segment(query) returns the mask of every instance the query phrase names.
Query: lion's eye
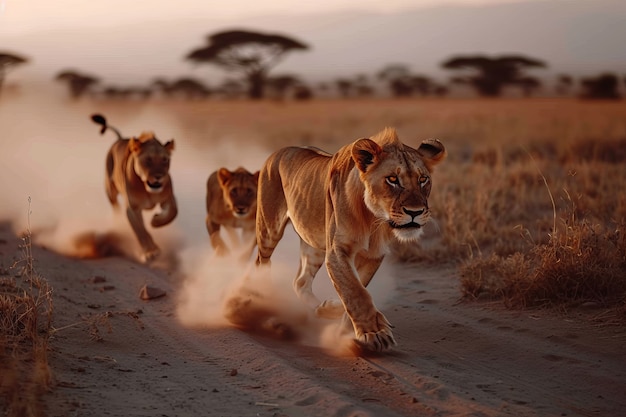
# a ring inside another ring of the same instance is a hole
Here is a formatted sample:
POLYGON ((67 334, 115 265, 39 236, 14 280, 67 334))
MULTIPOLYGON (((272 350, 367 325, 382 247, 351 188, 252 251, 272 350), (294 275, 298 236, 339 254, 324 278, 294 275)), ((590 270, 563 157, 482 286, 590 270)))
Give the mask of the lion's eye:
POLYGON ((426 175, 421 175, 418 180, 420 184, 422 187, 429 183, 429 177, 426 175))
POLYGON ((391 176, 387 176, 386 178, 386 182, 391 185, 394 186, 400 185, 399 184, 399 180, 397 176, 393 176, 393 175, 391 176))
POLYGON ((234 198, 235 196, 236 198, 238 194, 237 189, 231 189, 229 195, 230 193, 230 196, 234 198))

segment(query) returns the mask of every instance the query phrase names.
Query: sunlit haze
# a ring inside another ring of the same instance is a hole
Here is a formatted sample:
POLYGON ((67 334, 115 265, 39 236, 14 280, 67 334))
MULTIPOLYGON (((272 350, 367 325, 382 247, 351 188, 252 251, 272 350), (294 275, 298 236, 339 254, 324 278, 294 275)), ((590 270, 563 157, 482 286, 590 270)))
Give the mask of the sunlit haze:
POLYGON ((12 72, 6 81, 21 84, 23 90, 33 86, 20 81, 38 79, 49 87, 55 74, 68 68, 98 77, 103 84, 134 85, 149 83, 157 77, 195 77, 213 85, 221 83, 228 74, 212 65, 195 65, 184 59, 190 51, 205 44, 207 35, 225 30, 240 29, 284 34, 305 43, 310 49, 289 53, 273 72, 297 75, 308 81, 327 81, 337 77, 353 77, 359 74, 372 75, 388 64, 397 63, 408 65, 413 72, 439 78, 448 77, 441 69, 441 63, 455 54, 520 54, 546 61, 549 66, 535 74, 540 77, 552 77, 563 72, 586 76, 608 71, 626 72, 626 51, 621 43, 626 37, 626 3, 621 0, 388 0, 384 1, 326 0, 312 2, 235 0, 227 2, 187 0, 169 1, 128 1, 86 2, 82 0, 0 0, 0 50, 25 56, 30 63, 12 72))
POLYGON ((212 1, 186 0, 163 0, 139 1, 113 0, 102 2, 86 2, 82 0, 0 0, 0 9, 3 13, 0 22, 0 34, 21 34, 40 31, 51 28, 59 28, 77 26, 106 26, 130 23, 142 23, 203 17, 210 19, 234 19, 268 15, 301 15, 326 12, 351 11, 395 12, 413 8, 447 5, 473 5, 514 3, 520 0, 336 0, 320 0, 313 2, 286 0, 264 0, 252 2, 248 0, 212 1))

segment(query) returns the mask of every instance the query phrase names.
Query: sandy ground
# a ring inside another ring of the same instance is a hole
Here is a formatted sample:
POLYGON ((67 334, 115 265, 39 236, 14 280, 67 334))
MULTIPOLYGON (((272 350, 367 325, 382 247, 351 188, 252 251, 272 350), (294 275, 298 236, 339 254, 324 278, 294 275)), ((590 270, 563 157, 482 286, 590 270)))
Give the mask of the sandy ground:
MULTIPOLYGON (((592 319, 602 312, 592 309, 561 315, 553 311, 507 311, 496 303, 460 302, 459 279, 453 265, 429 266, 386 263, 369 286, 375 301, 393 325, 398 346, 386 355, 355 356, 345 349, 346 340, 334 338, 335 323, 313 319, 298 302, 291 287, 298 259, 296 236, 291 232, 278 247, 271 276, 244 285, 245 268, 212 259, 204 223, 204 184, 210 172, 220 167, 258 169, 272 146, 256 142, 252 129, 237 137, 231 133, 236 126, 218 124, 222 117, 247 121, 244 116, 180 112, 176 118, 170 109, 108 106, 104 111, 98 103, 60 107, 55 100, 5 102, 0 117, 3 139, 0 217, 0 272, 13 273, 9 268, 21 255, 17 234, 29 225, 36 243, 33 252, 36 268, 54 287, 54 329, 49 355, 55 384, 45 400, 49 416, 324 416, 626 416, 626 329, 599 324, 592 319), (84 232, 120 232, 129 254, 136 252, 126 219, 113 216, 103 189, 104 155, 114 138, 100 137, 87 115, 102 110, 113 124, 130 134, 150 126, 162 139, 177 138, 172 167, 180 214, 170 226, 153 234, 165 253, 162 259, 150 268, 126 256, 79 260, 73 239, 84 232), (255 293, 244 322, 271 334, 237 328, 226 320, 225 300, 248 300, 255 293), (145 284, 166 290, 166 296, 144 302, 138 294, 145 284), (201 129, 194 124, 207 119, 201 129), (216 142, 202 142, 208 136, 216 142)), ((333 294, 327 275, 321 270, 313 289, 324 298, 333 294)), ((248 115, 264 121, 265 114, 248 115)))
MULTIPOLYGON (((478 303, 459 303, 458 279, 453 269, 405 265, 387 265, 383 273, 395 275, 397 285, 383 310, 394 325, 398 347, 388 354, 366 357, 338 354, 327 346, 278 339, 228 326, 182 326, 176 302, 183 288, 184 276, 166 269, 148 267, 120 257, 90 260, 72 259, 35 246, 36 267, 54 287, 54 327, 58 329, 51 343, 50 360, 56 387, 45 399, 50 416, 483 416, 619 416, 626 408, 626 358, 624 329, 595 325, 589 321, 593 312, 566 319, 545 311, 513 312, 478 303), (139 299, 140 288, 146 284, 166 290, 167 296, 147 301, 139 299)), ((19 256, 18 241, 6 223, 0 230, 0 254, 4 266, 19 256)))

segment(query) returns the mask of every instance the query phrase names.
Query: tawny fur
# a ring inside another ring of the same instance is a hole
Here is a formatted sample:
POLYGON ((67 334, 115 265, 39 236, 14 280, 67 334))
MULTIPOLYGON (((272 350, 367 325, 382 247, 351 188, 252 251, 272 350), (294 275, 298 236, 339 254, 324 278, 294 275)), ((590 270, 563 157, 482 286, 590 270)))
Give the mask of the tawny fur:
POLYGON ((221 168, 210 175, 207 182, 206 205, 207 212, 206 225, 212 246, 218 256, 229 254, 233 248, 229 248, 221 234, 222 227, 228 235, 231 244, 242 250, 242 257, 248 260, 256 244, 255 226, 258 177, 259 172, 251 173, 240 166, 236 171, 230 171, 225 168, 221 168), (240 235, 236 232, 240 230, 240 235))
POLYGON ((268 158, 260 173, 259 180, 256 229, 258 248, 257 265, 269 264, 271 255, 282 237, 286 223, 290 220, 301 239, 301 265, 294 283, 295 290, 300 298, 314 309, 318 316, 332 318, 343 315, 346 327, 352 329, 359 345, 369 350, 380 351, 390 348, 395 342, 389 321, 375 306, 366 287, 381 264, 392 240, 411 242, 417 240, 430 216, 427 199, 431 189, 430 174, 434 166, 445 158, 445 149, 439 141, 426 140, 415 149, 401 143, 394 129, 387 128, 371 139, 361 139, 340 149, 336 154, 332 155, 313 148, 289 147, 277 151, 268 158), (313 294, 312 287, 314 277, 324 261, 340 300, 327 300, 322 302, 313 294))
POLYGON ((160 250, 147 230, 145 226, 142 214, 143 210, 150 210, 159 204, 161 211, 153 216, 150 223, 154 227, 161 227, 170 223, 177 216, 177 206, 169 171, 171 154, 174 149, 174 141, 172 140, 163 145, 151 132, 144 132, 139 137, 128 139, 119 138, 111 147, 106 157, 106 166, 105 189, 110 202, 115 207, 119 207, 118 196, 121 195, 128 219, 142 249, 142 261, 147 262, 152 261, 160 254, 160 250))

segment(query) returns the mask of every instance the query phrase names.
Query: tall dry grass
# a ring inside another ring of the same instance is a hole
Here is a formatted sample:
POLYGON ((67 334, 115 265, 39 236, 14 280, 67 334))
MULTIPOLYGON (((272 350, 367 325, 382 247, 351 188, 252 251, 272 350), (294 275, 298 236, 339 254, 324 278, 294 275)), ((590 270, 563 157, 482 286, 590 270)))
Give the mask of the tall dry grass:
POLYGON ((52 289, 45 278, 39 274, 34 265, 30 228, 22 238, 20 258, 8 268, 0 269, 0 401, 7 417, 37 417, 45 415, 42 397, 51 386, 52 376, 48 363, 48 349, 52 326, 52 316, 53 310, 52 289))

